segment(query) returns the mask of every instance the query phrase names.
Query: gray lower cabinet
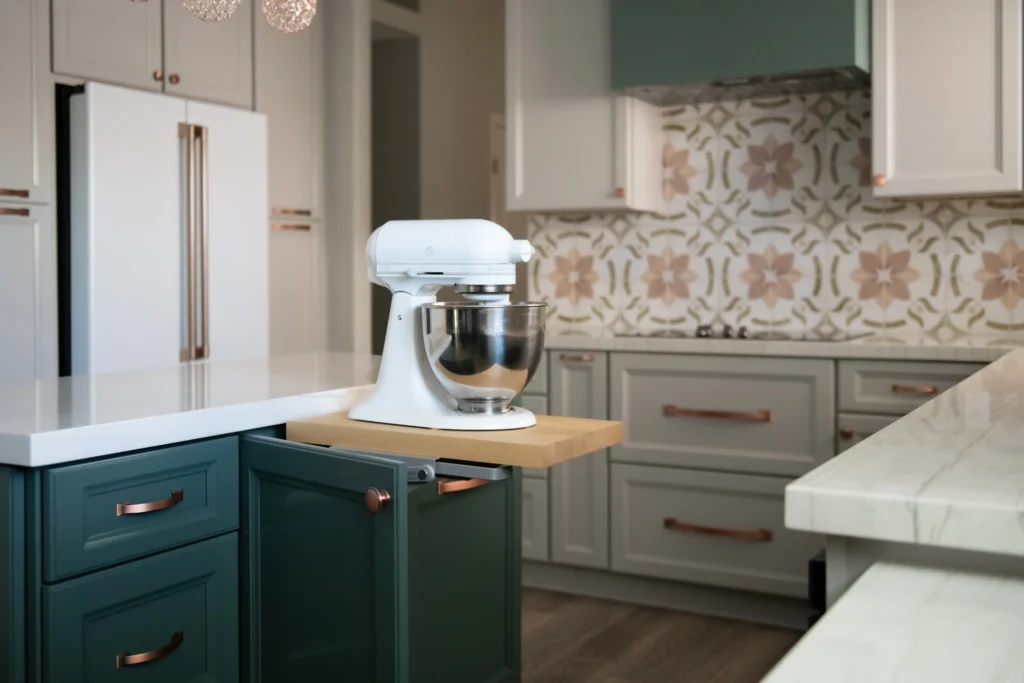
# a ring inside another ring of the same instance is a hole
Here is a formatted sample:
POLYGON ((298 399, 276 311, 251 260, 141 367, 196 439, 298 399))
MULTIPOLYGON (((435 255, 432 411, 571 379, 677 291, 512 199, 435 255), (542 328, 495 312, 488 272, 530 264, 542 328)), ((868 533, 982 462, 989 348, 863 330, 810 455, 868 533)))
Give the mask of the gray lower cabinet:
MULTIPOLYGON (((608 546, 608 452, 603 450, 553 467, 550 474, 551 558, 552 562, 597 568, 609 567, 608 546)), ((608 357, 606 353, 567 353, 551 352, 549 365, 550 411, 552 415, 600 419, 607 419, 608 357)))
POLYGON ((612 567, 614 571, 787 596, 807 597, 807 560, 822 547, 823 537, 786 529, 784 522, 784 489, 789 479, 612 463, 612 567))
MULTIPOLYGON (((546 396, 528 395, 523 394, 518 398, 519 404, 532 412, 536 415, 545 415, 549 414, 548 399, 546 396)), ((524 469, 524 477, 533 478, 547 479, 548 475, 548 469, 528 467, 524 469)))
POLYGON ((541 561, 548 561, 550 557, 549 544, 548 481, 541 479, 524 478, 522 487, 523 493, 522 516, 522 556, 524 560, 541 561))
POLYGON ((878 413, 901 416, 910 412, 983 368, 984 364, 937 362, 854 360, 843 360, 838 362, 839 387, 838 394, 838 408, 844 412, 878 413))
POLYGON ((43 683, 83 683, 94 681, 109 681, 234 683, 239 680, 239 645, 238 534, 232 533, 42 589, 44 621, 43 648, 43 683))
POLYGON ((611 419, 625 422, 624 441, 611 450, 612 461, 789 476, 802 475, 832 457, 835 410, 834 363, 830 360, 671 355, 666 354, 616 353, 611 358, 611 419))
POLYGON ((864 415, 840 413, 837 419, 836 442, 835 451, 837 455, 843 452, 896 421, 899 417, 893 416, 864 415))

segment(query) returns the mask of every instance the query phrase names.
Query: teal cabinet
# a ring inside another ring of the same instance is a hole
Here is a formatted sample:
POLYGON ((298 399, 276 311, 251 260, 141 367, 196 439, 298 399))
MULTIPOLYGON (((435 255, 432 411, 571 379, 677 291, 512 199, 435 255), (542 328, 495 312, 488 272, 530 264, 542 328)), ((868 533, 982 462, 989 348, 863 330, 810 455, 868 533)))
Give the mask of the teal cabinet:
POLYGON ((58 584, 43 588, 44 636, 43 683, 79 683, 122 680, 143 683, 236 683, 238 679, 238 534, 232 533, 58 584))
POLYGON ((25 506, 23 473, 19 469, 0 467, 0 681, 25 681, 25 633, 26 629, 25 614, 26 587, 25 582, 25 554, 26 546, 24 516, 25 506))
POLYGON ((386 458, 282 441, 268 437, 245 436, 241 439, 243 599, 243 680, 262 683, 293 680, 314 683, 342 680, 385 683, 505 683, 519 680, 521 471, 512 478, 444 494, 436 481, 408 486, 404 464, 386 458), (387 505, 371 512, 375 498, 372 490, 388 492, 387 505))

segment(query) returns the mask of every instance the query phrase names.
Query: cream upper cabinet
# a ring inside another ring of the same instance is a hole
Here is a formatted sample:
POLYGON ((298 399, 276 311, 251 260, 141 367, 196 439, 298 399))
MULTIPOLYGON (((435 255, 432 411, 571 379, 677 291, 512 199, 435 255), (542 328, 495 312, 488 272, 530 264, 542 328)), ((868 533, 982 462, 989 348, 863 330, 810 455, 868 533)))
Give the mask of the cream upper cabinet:
POLYGON ((243 1, 230 18, 219 22, 204 22, 193 17, 180 0, 164 0, 164 69, 166 76, 165 91, 169 94, 252 109, 253 52, 252 35, 254 0, 243 1))
POLYGON ((661 117, 655 106, 611 92, 609 0, 506 0, 506 101, 508 177, 507 202, 509 210, 552 211, 606 209, 660 210, 660 159, 661 117))
MULTIPOLYGON (((56 73, 154 91, 162 91, 162 75, 161 0, 134 2, 127 0, 52 0, 52 14, 53 69, 56 73)), ((167 0, 168 4, 181 4, 173 0, 167 0)))
POLYGON ((0 4, 0 92, 0 203, 46 203, 51 199, 53 122, 53 90, 48 78, 48 3, 38 0, 3 0, 0 4))
POLYGON ((268 115, 269 175, 269 191, 271 214, 277 216, 307 216, 317 220, 323 218, 324 136, 324 73, 323 20, 318 17, 307 30, 292 34, 284 34, 261 20, 256 22, 256 110, 268 115))
POLYGON ((1022 105, 1022 0, 873 0, 873 165, 876 197, 1017 192, 1024 189, 1022 174, 1022 105))

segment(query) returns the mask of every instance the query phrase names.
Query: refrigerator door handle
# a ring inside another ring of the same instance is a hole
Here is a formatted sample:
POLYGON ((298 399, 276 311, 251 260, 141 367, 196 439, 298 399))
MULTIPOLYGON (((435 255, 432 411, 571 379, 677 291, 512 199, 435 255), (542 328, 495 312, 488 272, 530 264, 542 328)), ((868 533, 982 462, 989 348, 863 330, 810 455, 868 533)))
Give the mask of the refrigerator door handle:
POLYGON ((196 127, 186 123, 178 123, 178 134, 185 142, 185 241, 185 347, 181 349, 179 356, 182 362, 195 360, 197 356, 195 323, 196 319, 195 311, 196 293, 195 288, 196 214, 195 182, 196 178, 195 150, 196 146, 196 127))
POLYGON ((209 279, 210 211, 209 178, 208 128, 204 126, 194 126, 198 129, 200 145, 200 161, 199 168, 201 175, 200 183, 201 201, 200 205, 201 225, 201 242, 200 259, 198 265, 201 277, 201 295, 200 299, 201 311, 201 346, 199 346, 197 355, 199 359, 208 359, 210 355, 210 317, 209 313, 210 303, 209 279))

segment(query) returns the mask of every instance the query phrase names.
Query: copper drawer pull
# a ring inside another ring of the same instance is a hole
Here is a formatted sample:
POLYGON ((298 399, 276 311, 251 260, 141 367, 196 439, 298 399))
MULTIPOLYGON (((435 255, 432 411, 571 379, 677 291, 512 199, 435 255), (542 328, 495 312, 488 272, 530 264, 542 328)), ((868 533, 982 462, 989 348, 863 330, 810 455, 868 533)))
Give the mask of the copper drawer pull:
POLYGON ((272 215, 283 215, 306 216, 311 216, 312 214, 311 210, 301 209, 294 209, 274 207, 271 209, 272 215))
POLYGON ((687 533, 716 536, 751 542, 771 542, 773 538, 772 530, 763 528, 754 530, 736 530, 688 524, 670 517, 663 520, 663 525, 665 529, 687 533))
POLYGON ((310 225, 300 224, 272 223, 271 228, 272 231, 282 231, 289 232, 287 231, 300 232, 308 232, 312 229, 310 225))
POLYGON ((671 405, 663 405, 663 417, 694 417, 749 422, 767 423, 771 421, 771 410, 759 410, 746 412, 692 409, 679 407, 671 405))
POLYGON ((138 654, 129 654, 125 653, 116 655, 116 668, 119 668, 138 665, 164 658, 176 651, 183 642, 183 631, 177 631, 172 634, 170 642, 162 647, 146 652, 138 654))
POLYGON ((846 440, 850 440, 853 438, 854 434, 852 430, 847 428, 841 428, 839 431, 839 435, 841 439, 846 440))
POLYGON ((891 388, 892 393, 899 394, 937 395, 940 392, 939 388, 933 385, 910 386, 906 385, 893 384, 891 388))
POLYGON ((437 485, 438 495, 442 495, 471 489, 483 486, 489 483, 489 480, 476 478, 471 479, 457 480, 437 480, 437 485))
POLYGON ((29 190, 21 190, 5 188, 0 188, 0 197, 6 197, 29 198, 30 195, 29 190))
POLYGON ((26 208, 10 208, 0 207, 0 216, 13 216, 26 217, 30 216, 30 209, 26 208))
POLYGON ((593 354, 586 353, 586 354, 560 354, 560 360, 567 362, 591 362, 595 359, 593 354))
POLYGON ((116 516, 136 514, 142 514, 170 508, 175 506, 183 501, 183 490, 173 490, 169 498, 162 500, 147 503, 133 504, 126 502, 116 504, 116 516))

